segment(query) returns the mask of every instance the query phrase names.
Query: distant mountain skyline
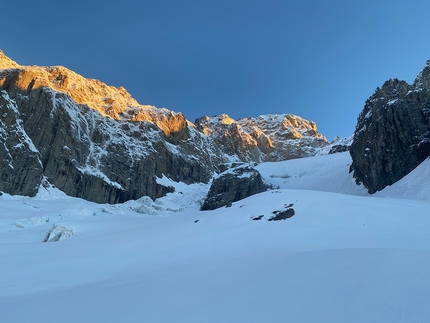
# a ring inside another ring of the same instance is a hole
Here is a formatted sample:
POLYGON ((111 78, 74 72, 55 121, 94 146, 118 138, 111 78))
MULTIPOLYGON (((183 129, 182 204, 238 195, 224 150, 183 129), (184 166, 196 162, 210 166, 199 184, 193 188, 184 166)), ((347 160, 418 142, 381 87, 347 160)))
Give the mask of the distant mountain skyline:
POLYGON ((116 86, 124 86, 138 102, 183 113, 192 121, 203 115, 211 116, 226 113, 235 119, 266 114, 294 114, 315 122, 319 131, 331 141, 335 136, 348 137, 354 132, 358 113, 363 109, 366 99, 389 78, 399 78, 411 83, 430 57, 430 43, 425 41, 430 24, 427 14, 430 10, 430 2, 422 0, 407 2, 377 1, 287 1, 238 0, 232 1, 128 1, 120 2, 78 1, 62 3, 49 0, 42 3, 26 1, 26 3, 10 1, 2 4, 2 22, 7 30, 1 37, 1 47, 8 56, 23 64, 50 65, 63 65, 86 77, 95 78, 116 86))

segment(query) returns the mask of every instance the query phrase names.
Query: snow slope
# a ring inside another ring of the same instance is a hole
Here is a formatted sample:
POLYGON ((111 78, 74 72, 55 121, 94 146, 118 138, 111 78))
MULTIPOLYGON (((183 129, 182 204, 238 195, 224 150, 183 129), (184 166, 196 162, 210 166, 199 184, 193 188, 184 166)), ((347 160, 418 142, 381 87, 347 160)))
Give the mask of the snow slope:
POLYGON ((268 183, 282 188, 314 190, 340 193, 358 195, 368 195, 367 190, 362 186, 357 186, 351 172, 349 174, 349 167, 352 162, 348 152, 342 153, 295 159, 283 162, 271 163, 262 163, 256 167, 268 183))
POLYGON ((36 198, 0 195, 0 322, 282 322, 428 322, 430 318, 430 238, 430 198, 422 199, 422 194, 399 194, 402 187, 422 192, 430 188, 426 162, 421 165, 421 176, 412 174, 396 187, 381 193, 391 197, 367 196, 362 188, 353 187, 353 181, 348 172, 348 153, 259 165, 266 180, 275 182, 281 188, 252 196, 229 207, 200 213, 198 206, 209 187, 169 182, 177 187, 177 191, 155 201, 144 198, 119 205, 102 205, 68 197, 54 189, 42 189, 36 198), (75 234, 58 242, 42 242, 53 225, 62 226, 75 234), (274 211, 285 209, 291 203, 296 215, 284 221, 266 221, 274 211), (250 219, 260 215, 264 216, 259 222, 250 219), (417 177, 424 180, 412 187, 417 177))
POLYGON ((386 197, 392 197, 412 199, 425 200, 430 200, 430 158, 426 158, 418 167, 416 167, 413 171, 403 178, 394 184, 385 188, 382 191, 375 193, 375 196, 386 197))

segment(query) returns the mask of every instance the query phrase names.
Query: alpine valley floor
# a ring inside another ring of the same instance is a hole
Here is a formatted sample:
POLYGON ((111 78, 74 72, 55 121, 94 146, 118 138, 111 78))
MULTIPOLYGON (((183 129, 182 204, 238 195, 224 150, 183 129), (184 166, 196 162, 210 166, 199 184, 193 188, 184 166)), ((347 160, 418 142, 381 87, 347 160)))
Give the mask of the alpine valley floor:
POLYGON ((348 152, 283 162, 260 164, 258 168, 265 180, 280 187, 234 203, 231 207, 202 212, 198 208, 210 186, 201 184, 188 185, 170 182, 177 191, 155 201, 145 198, 118 205, 101 205, 66 196, 54 188, 41 188, 37 196, 32 198, 3 194, 0 198, 0 323, 85 322, 235 322, 430 322, 430 174, 430 160, 426 160, 413 172, 399 182, 372 196, 368 195, 363 187, 357 186, 348 170, 351 162, 348 152), (292 203, 295 216, 283 221, 267 221, 274 211, 282 210, 292 203), (59 242, 42 242, 54 226, 64 229, 67 235, 58 235, 59 242), (250 218, 262 215, 258 222, 250 218))

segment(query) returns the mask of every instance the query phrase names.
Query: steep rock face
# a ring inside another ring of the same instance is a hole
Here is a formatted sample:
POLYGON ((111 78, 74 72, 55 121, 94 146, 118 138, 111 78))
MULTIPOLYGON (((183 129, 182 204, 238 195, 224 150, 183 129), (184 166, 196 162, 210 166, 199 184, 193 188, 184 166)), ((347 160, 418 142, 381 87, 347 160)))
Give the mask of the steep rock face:
POLYGON ((165 175, 173 180, 185 182, 208 182, 219 164, 227 160, 210 139, 196 130, 183 116, 164 109, 140 105, 122 88, 110 87, 99 81, 86 79, 62 67, 22 67, 0 54, 1 127, 0 132, 0 160, 2 164, 0 190, 13 194, 34 195, 44 175, 49 182, 70 195, 101 203, 117 203, 146 196, 157 199, 171 189, 158 184, 156 178, 165 175))
POLYGON ((397 79, 387 81, 366 101, 364 109, 359 116, 350 151, 353 162, 351 168, 354 172, 357 183, 363 183, 370 193, 374 193, 394 183, 406 175, 421 163, 424 159, 430 155, 430 61, 428 61, 424 69, 417 77, 412 85, 397 79))
POLYGON ((278 161, 311 156, 315 155, 319 149, 329 144, 325 137, 318 133, 314 122, 310 122, 297 116, 289 114, 279 115, 264 115, 253 118, 244 118, 236 121, 225 114, 213 117, 203 117, 196 120, 195 124, 198 129, 205 134, 212 137, 220 148, 229 155, 236 157, 245 162, 251 161, 255 162, 278 161))
POLYGON ((43 170, 40 154, 34 146, 24 129, 22 121, 16 105, 9 97, 5 91, 0 91, 0 165, 0 191, 13 192, 20 195, 35 196, 43 177, 43 170))
POLYGON ((232 167, 214 178, 207 196, 200 210, 213 210, 218 208, 240 200, 252 195, 266 191, 268 187, 263 181, 259 172, 248 164, 233 164, 232 167))

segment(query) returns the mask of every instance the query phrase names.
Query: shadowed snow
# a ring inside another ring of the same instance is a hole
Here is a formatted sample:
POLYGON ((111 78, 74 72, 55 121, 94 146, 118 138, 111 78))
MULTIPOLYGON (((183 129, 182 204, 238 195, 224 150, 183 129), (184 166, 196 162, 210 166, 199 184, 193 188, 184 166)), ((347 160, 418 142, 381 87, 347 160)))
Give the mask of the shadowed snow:
POLYGON ((197 210, 210 185, 174 183, 164 176, 159 182, 175 187, 177 191, 155 201, 146 198, 115 205, 101 205, 66 196, 54 188, 44 189, 34 198, 0 195, 0 304, 2 322, 49 322, 60 317, 62 322, 351 322, 426 322, 430 320, 430 245, 428 235, 430 224, 430 199, 423 194, 430 188, 428 160, 404 179, 374 196, 368 195, 363 187, 357 187, 348 171, 351 160, 347 152, 333 155, 259 165, 258 169, 267 181, 280 187, 234 203, 231 207, 203 212, 197 210), (252 217, 263 215, 268 216, 292 203, 296 215, 284 221, 251 221, 252 217), (67 228, 75 234, 67 239, 48 244, 41 241, 54 226, 67 228))

